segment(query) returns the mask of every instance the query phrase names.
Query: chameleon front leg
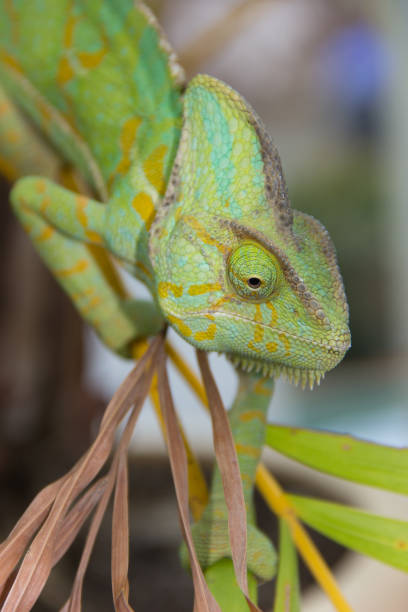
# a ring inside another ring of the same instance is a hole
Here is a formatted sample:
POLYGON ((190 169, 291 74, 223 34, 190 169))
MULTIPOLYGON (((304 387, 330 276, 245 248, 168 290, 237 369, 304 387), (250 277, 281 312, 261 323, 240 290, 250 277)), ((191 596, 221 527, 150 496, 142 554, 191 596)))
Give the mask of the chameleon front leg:
POLYGON ((44 178, 24 177, 17 182, 11 193, 11 201, 17 215, 33 241, 36 248, 61 285, 68 294, 84 319, 92 325, 105 344, 118 353, 127 354, 130 345, 135 339, 154 334, 163 326, 163 320, 157 308, 152 302, 144 301, 128 300, 120 296, 116 287, 103 272, 103 267, 97 259, 103 244, 103 238, 106 206, 90 198, 67 190, 44 178))
MULTIPOLYGON (((273 379, 263 379, 239 372, 239 387, 237 395, 229 414, 230 424, 236 447, 239 463, 247 512, 248 530, 247 562, 249 571, 262 581, 270 580, 275 573, 276 557, 272 542, 256 528, 253 495, 255 474, 264 442, 267 411, 273 391, 274 385, 273 379)), ((209 502, 200 520, 193 526, 192 531, 198 557, 203 568, 207 570, 206 575, 216 575, 211 573, 211 567, 222 559, 230 557, 230 549, 228 527, 228 515, 220 473, 217 467, 214 472, 209 502)), ((183 562, 185 550, 182 549, 183 562)), ((216 595, 220 595, 216 586, 216 595)))

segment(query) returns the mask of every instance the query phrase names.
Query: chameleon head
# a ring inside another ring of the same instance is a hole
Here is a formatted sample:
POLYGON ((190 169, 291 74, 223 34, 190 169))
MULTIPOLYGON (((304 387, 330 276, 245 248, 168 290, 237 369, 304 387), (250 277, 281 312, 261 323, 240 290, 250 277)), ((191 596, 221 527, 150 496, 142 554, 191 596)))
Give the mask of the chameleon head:
POLYGON ((184 98, 184 120, 180 144, 165 197, 151 229, 150 254, 157 281, 157 298, 165 318, 190 343, 202 349, 223 352, 239 367, 268 376, 286 375, 290 380, 311 386, 340 361, 350 345, 347 302, 332 243, 325 228, 312 217, 291 209, 278 154, 259 119, 242 97, 223 83, 211 77, 199 75, 191 81, 184 98))

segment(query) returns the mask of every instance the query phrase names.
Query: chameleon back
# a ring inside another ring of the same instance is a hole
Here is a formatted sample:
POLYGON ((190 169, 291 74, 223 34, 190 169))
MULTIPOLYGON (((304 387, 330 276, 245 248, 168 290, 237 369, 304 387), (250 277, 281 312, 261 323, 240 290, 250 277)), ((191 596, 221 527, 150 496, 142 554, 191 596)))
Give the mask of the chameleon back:
POLYGON ((180 93, 183 80, 183 74, 154 18, 142 4, 136 8, 132 0, 100 1, 96 0, 22 1, 0 0, 0 79, 8 94, 47 137, 63 158, 79 169, 101 199, 105 200, 115 187, 126 178, 131 167, 135 173, 143 173, 153 204, 164 191, 172 165, 179 138, 181 115, 180 93))

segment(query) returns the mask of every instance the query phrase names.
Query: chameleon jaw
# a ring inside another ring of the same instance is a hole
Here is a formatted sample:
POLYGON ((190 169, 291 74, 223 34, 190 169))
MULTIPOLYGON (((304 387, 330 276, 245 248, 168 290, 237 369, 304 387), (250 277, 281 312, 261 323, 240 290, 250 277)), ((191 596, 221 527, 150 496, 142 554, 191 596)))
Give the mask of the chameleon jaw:
POLYGON ((325 371, 320 370, 296 368, 277 363, 269 363, 264 361, 252 359, 236 355, 226 354, 227 358, 238 368, 248 373, 258 374, 264 377, 271 378, 276 378, 282 376, 291 383, 295 385, 300 385, 304 390, 308 385, 311 391, 315 384, 319 385, 325 374, 325 371))

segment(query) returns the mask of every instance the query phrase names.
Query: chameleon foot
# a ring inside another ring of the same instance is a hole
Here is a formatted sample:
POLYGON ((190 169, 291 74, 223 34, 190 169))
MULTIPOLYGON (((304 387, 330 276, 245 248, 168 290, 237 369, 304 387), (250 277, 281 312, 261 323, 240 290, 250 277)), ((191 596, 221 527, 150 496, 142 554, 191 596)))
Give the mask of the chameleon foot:
MULTIPOLYGON (((223 558, 231 558, 231 553, 227 520, 208 521, 205 516, 192 527, 192 534, 198 558, 202 568, 206 569, 223 558)), ((274 576, 276 569, 277 556, 272 543, 264 534, 250 523, 247 527, 247 564, 248 570, 255 574, 260 581, 268 581, 274 576)), ((188 554, 186 546, 183 542, 180 551, 181 561, 184 566, 189 566, 188 554)))

